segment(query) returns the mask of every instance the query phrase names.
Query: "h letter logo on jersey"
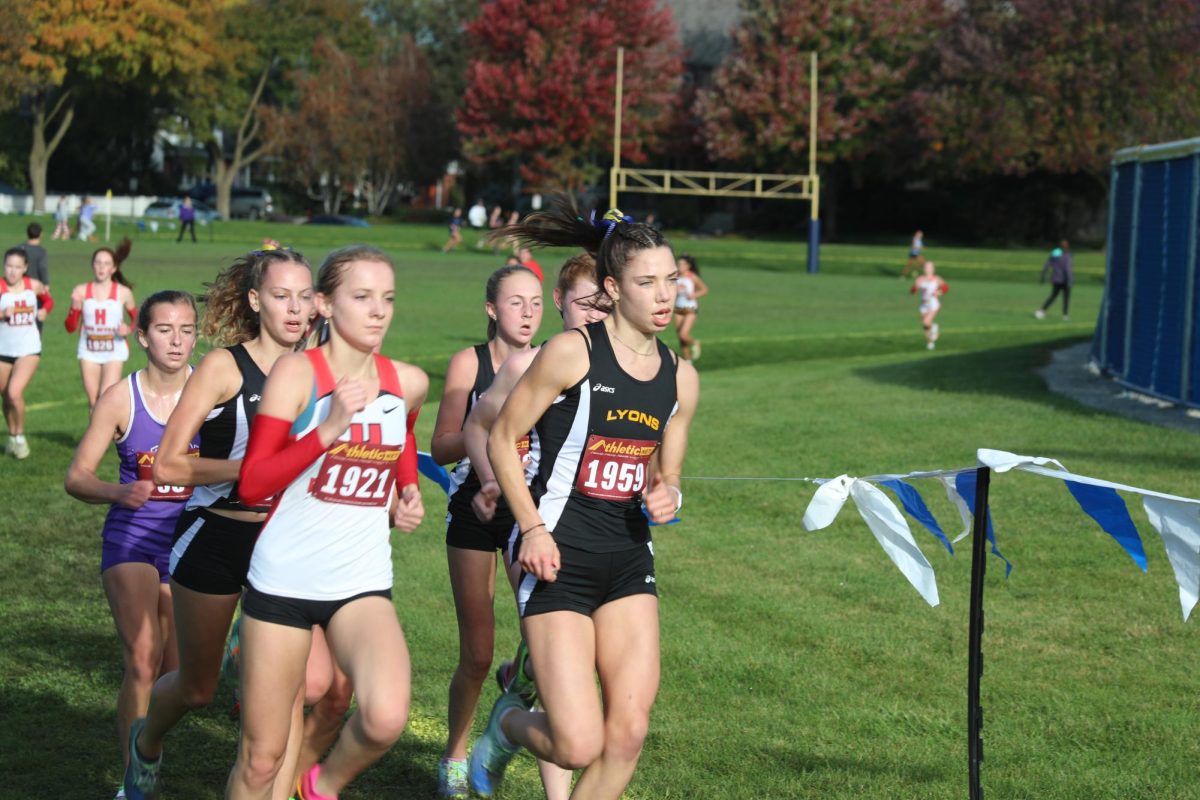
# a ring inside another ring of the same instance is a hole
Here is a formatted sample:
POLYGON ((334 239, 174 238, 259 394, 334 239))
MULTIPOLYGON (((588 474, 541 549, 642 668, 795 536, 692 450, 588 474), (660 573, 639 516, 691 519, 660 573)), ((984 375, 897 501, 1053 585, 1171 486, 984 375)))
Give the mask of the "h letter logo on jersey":
POLYGON ((106 326, 106 308, 97 308, 94 312, 94 318, 96 326, 106 326))
POLYGON ((607 421, 625 421, 642 424, 656 431, 660 429, 660 422, 658 418, 645 412, 634 409, 617 409, 613 410, 609 410, 606 417, 607 421))

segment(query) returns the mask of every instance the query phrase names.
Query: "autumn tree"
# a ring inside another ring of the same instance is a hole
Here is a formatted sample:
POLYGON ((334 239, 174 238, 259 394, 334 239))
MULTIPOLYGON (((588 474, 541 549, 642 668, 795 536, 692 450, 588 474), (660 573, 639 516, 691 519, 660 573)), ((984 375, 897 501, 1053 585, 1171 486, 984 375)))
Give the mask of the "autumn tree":
POLYGON ((269 135, 279 142, 279 152, 291 179, 303 187, 310 198, 320 202, 326 213, 338 213, 349 192, 365 199, 369 214, 382 214, 402 177, 411 176, 418 147, 413 144, 424 125, 429 104, 428 73, 421 54, 409 39, 359 60, 322 37, 314 46, 311 66, 293 77, 296 96, 294 109, 262 109, 269 135))
POLYGON ((36 212, 44 212, 47 167, 55 151, 74 121, 76 104, 90 82, 116 83, 143 80, 147 90, 155 93, 167 85, 181 83, 210 64, 213 54, 204 46, 215 3, 208 0, 143 0, 133 3, 116 0, 7 0, 0 14, 0 100, 12 104, 23 98, 32 121, 32 141, 29 153, 29 174, 36 212))
POLYGON ((228 218, 232 185, 240 173, 279 146, 264 124, 263 107, 285 104, 295 93, 289 81, 296 67, 309 57, 313 42, 321 35, 349 48, 364 38, 362 30, 370 28, 361 0, 244 0, 222 4, 220 15, 215 22, 210 46, 218 55, 179 98, 181 128, 208 151, 213 174, 218 211, 228 218))
POLYGON ((1023 175, 1033 172, 1092 175, 1101 187, 1107 183, 1107 166, 1113 151, 1124 146, 1194 136, 1200 128, 1200 59, 1196 58, 1200 34, 1200 0, 1006 0, 971 0, 959 4, 939 47, 940 67, 928 96, 928 114, 937 121, 937 142, 944 170, 964 176, 992 173, 1023 175))
POLYGON ((678 40, 669 8, 650 0, 600 0, 586 4, 561 0, 492 0, 483 5, 478 18, 467 27, 473 57, 467 69, 467 86, 458 118, 466 155, 477 162, 519 163, 522 178, 539 187, 577 189, 599 178, 611 156, 617 46, 624 46, 623 161, 640 162, 657 146, 659 135, 668 121, 682 70, 678 40))
POLYGON ((742 0, 743 19, 733 36, 733 50, 715 71, 710 85, 699 91, 696 106, 710 158, 741 163, 772 172, 807 172, 810 110, 810 52, 817 51, 819 60, 817 150, 821 161, 860 160, 877 151, 892 134, 898 112, 914 89, 913 77, 939 36, 943 0, 917 0, 895 3, 872 0, 742 0))

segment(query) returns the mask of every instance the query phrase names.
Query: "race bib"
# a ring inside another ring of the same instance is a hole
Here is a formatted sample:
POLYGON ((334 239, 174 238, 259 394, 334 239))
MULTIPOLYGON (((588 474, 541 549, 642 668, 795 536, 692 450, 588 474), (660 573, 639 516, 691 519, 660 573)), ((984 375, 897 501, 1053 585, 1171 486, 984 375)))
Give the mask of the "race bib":
POLYGON ((523 466, 528 465, 530 458, 531 441, 529 435, 527 434, 516 441, 516 450, 523 466))
MULTIPOLYGON (((180 502, 191 498, 194 488, 190 486, 156 485, 148 500, 155 500, 180 502)), ((156 452, 137 452, 137 480, 153 481, 152 469, 155 461, 156 452)), ((187 453, 188 457, 199 457, 199 448, 195 445, 191 445, 187 453)))
POLYGON ((317 476, 310 485, 310 493, 316 498, 327 502, 361 506, 387 506, 390 500, 402 447, 338 441, 327 451, 317 476))
POLYGON ((7 321, 10 326, 29 326, 34 324, 36 319, 36 310, 22 303, 13 306, 7 321))
POLYGON ((88 334, 86 337, 86 349, 90 352, 113 352, 115 348, 115 337, 111 334, 88 334))
POLYGON ((659 443, 651 441, 602 436, 593 434, 589 436, 583 455, 575 488, 582 494, 589 497, 606 500, 630 500, 645 489, 649 459, 657 449, 659 443))

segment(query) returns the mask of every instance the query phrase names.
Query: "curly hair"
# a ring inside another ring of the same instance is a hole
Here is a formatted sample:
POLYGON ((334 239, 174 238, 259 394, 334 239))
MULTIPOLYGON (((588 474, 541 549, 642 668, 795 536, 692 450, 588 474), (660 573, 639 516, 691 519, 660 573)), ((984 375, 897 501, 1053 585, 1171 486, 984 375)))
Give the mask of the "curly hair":
POLYGON ((310 265, 300 252, 289 249, 255 250, 238 258, 227 268, 219 273, 213 282, 205 284, 206 293, 203 299, 206 305, 202 327, 202 333, 215 344, 229 346, 255 339, 260 333, 260 315, 249 304, 249 290, 261 290, 269 266, 274 263, 294 263, 310 269, 310 265))

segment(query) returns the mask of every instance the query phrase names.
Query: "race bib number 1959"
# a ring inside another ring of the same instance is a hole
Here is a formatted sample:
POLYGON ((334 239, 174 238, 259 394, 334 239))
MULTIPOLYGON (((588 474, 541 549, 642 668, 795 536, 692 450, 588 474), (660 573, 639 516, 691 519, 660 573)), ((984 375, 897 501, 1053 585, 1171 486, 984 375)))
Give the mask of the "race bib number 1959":
POLYGON ((629 500, 645 489, 648 461, 657 448, 658 442, 602 436, 592 434, 588 439, 584 451, 575 488, 581 493, 592 498, 610 500, 629 500))
POLYGON ((378 445, 366 443, 336 442, 326 453, 321 467, 310 488, 312 496, 327 502, 361 506, 385 506, 389 503, 392 489, 395 483, 397 463, 402 450, 399 446, 378 445))

